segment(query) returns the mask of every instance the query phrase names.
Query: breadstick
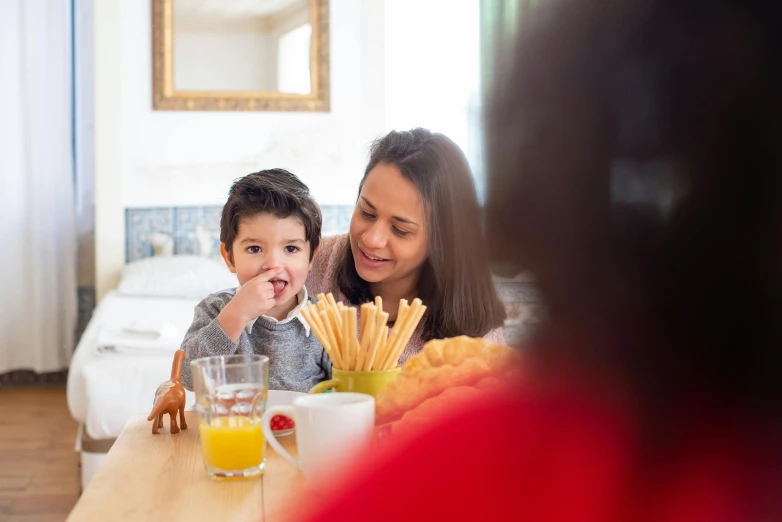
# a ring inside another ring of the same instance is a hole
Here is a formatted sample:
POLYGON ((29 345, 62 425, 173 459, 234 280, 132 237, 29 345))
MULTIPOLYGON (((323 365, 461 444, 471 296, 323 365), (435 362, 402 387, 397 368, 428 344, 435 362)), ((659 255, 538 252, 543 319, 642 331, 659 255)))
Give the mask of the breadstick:
POLYGON ((427 307, 420 304, 420 299, 418 302, 413 305, 418 305, 412 315, 406 323, 403 329, 397 338, 397 344, 393 348, 384 368, 387 370, 393 368, 398 362, 399 358, 415 330, 427 307))
POLYGON ((408 328, 409 323, 413 320, 416 312, 422 305, 422 301, 418 298, 415 298, 410 307, 407 307, 405 311, 404 321, 402 322, 397 321, 395 325, 398 329, 398 333, 394 340, 393 344, 390 348, 389 353, 394 353, 397 349, 400 341, 406 342, 401 338, 408 328))
POLYGON ((389 315, 388 313, 382 311, 382 307, 378 309, 375 327, 371 341, 371 349, 368 357, 367 366, 369 370, 376 370, 377 368, 375 364, 378 353, 382 349, 388 329, 386 325, 389 315))
POLYGON ((381 296, 376 296, 373 303, 365 303, 360 306, 361 319, 358 318, 359 309, 335 300, 332 293, 319 295, 317 304, 307 303, 301 310, 302 317, 308 324, 331 358, 335 368, 353 371, 383 371, 394 367, 416 329, 426 310, 419 298, 414 299, 410 305, 405 299, 401 299, 398 308, 396 323, 389 336, 388 313, 383 311, 381 296))
POLYGON ((328 339, 321 334, 325 333, 319 328, 319 326, 313 318, 309 310, 306 306, 301 308, 300 312, 302 316, 305 320, 311 331, 314 332, 323 345, 328 344, 328 339), (323 338, 325 338, 325 344, 324 343, 323 338))
POLYGON ((335 351, 338 355, 339 364, 338 368, 344 368, 345 362, 345 355, 340 345, 332 323, 326 311, 320 311, 319 314, 325 328, 325 334, 328 336, 330 344, 335 347, 335 351))
POLYGON ((317 299, 317 306, 320 311, 326 311, 327 309, 327 302, 324 294, 320 293, 322 294, 318 294, 317 299))
POLYGON ((369 349, 373 339, 376 327, 377 309, 373 304, 366 307, 366 318, 363 320, 364 326, 362 327, 360 352, 363 358, 361 370, 367 371, 371 369, 370 354, 371 356, 369 349))
POLYGON ((329 304, 326 305, 336 313, 336 317, 340 326, 340 330, 342 327, 342 312, 344 308, 344 306, 340 303, 336 304, 338 305, 333 307, 329 304))
POLYGON ((336 343, 336 339, 329 335, 329 332, 323 322, 320 315, 317 306, 311 305, 309 310, 307 310, 308 316, 305 316, 316 335, 321 341, 332 359, 332 363, 338 368, 342 366, 341 356, 338 345, 336 343))
POLYGON ((365 359, 365 346, 364 339, 366 328, 366 323, 368 315, 368 309, 370 305, 366 304, 362 304, 361 309, 360 328, 357 332, 358 341, 357 348, 357 352, 356 367, 357 371, 362 371, 365 359))
POLYGON ((360 371, 362 368, 363 360, 360 351, 358 341, 357 323, 358 323, 356 307, 346 307, 346 312, 345 319, 348 324, 348 329, 351 346, 351 352, 353 356, 353 369, 360 371))
POLYGON ((355 360, 356 355, 353 351, 353 344, 351 341, 351 332, 347 309, 343 309, 341 315, 342 322, 341 324, 341 328, 343 344, 343 351, 346 355, 346 370, 354 370, 355 360))
POLYGON ((327 310, 322 310, 319 306, 312 310, 313 319, 315 319, 322 328, 323 331, 327 336, 331 345, 339 351, 340 346, 339 345, 338 339, 334 334, 330 319, 329 319, 327 310))
POLYGON ((373 306, 371 303, 365 303, 360 306, 361 311, 360 332, 359 330, 360 340, 360 344, 363 344, 364 332, 366 328, 366 323, 368 316, 368 312, 369 308, 373 306))
POLYGON ((343 358, 343 363, 345 360, 345 346, 341 324, 341 319, 339 315, 338 309, 327 306, 326 308, 326 312, 328 319, 332 326, 332 329, 334 333, 341 351, 343 358))
MULTIPOLYGON (((337 311, 341 310, 340 306, 336 303, 332 293, 328 293, 326 297, 328 304, 332 307, 337 311)), ((340 301, 339 305, 343 305, 340 301)), ((340 322, 341 320, 341 316, 337 316, 340 317, 340 322)))
POLYGON ((384 350, 380 359, 380 364, 379 368, 384 369, 391 354, 391 350, 395 347, 397 338, 402 330, 410 309, 406 299, 401 299, 400 302, 395 323, 387 342, 384 350))
POLYGON ((320 340, 323 347, 332 360, 333 365, 338 367, 341 366, 339 355, 335 350, 331 344, 327 334, 323 331, 315 318, 318 315, 313 315, 313 313, 305 307, 302 306, 301 313, 307 322, 315 336, 320 340))
MULTIPOLYGON (((323 323, 319 314, 320 310, 316 305, 312 303, 308 303, 306 307, 311 317, 321 331, 327 335, 327 331, 323 323)), ((338 347, 332 346, 333 349, 338 347)))
MULTIPOLYGON (((387 339, 388 339, 389 328, 388 326, 384 326, 382 330, 381 338, 382 340, 382 350, 386 350, 387 339)), ((379 365, 375 365, 378 370, 382 370, 382 369, 379 365)))
MULTIPOLYGON (((384 357, 380 362, 380 368, 384 370, 389 369, 391 361, 399 343, 400 338, 404 333, 409 323, 413 316, 414 308, 407 305, 405 300, 400 301, 399 313, 392 332, 389 338, 389 342, 384 353, 384 357)), ((413 302, 420 304, 420 299, 417 299, 413 302)))
POLYGON ((305 320, 310 329, 316 336, 321 342, 321 343, 328 353, 330 347, 328 339, 319 328, 311 316, 309 311, 306 307, 302 307, 300 311, 301 315, 305 320), (326 347, 329 345, 329 348, 326 347))

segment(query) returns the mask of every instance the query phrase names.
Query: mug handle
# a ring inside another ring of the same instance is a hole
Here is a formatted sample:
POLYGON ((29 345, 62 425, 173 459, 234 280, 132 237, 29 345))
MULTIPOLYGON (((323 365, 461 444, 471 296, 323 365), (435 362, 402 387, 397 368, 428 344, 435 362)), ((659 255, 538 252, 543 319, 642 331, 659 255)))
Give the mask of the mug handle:
POLYGON ((314 393, 322 393, 326 391, 331 389, 336 388, 339 383, 339 379, 330 379, 327 381, 320 382, 311 388, 310 393, 311 396, 314 393))
POLYGON ((326 391, 337 387, 339 383, 339 379, 331 379, 319 383, 314 386, 309 392, 309 394, 313 394, 322 393, 326 391))
POLYGON ((275 451, 289 463, 297 469, 301 469, 300 463, 288 453, 278 441, 275 436, 271 428, 271 420, 277 415, 283 415, 292 419, 294 418, 294 412, 292 407, 288 406, 278 406, 267 409, 261 417, 262 430, 267 441, 275 451))

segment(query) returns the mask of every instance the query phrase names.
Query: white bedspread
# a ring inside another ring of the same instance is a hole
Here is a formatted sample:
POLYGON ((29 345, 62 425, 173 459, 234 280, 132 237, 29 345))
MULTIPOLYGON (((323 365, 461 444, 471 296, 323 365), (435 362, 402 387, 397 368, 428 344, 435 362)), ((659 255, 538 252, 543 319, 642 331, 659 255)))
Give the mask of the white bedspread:
MULTIPOLYGON (((170 377, 173 351, 180 343, 192 321, 194 308, 200 300, 124 296, 116 292, 109 292, 100 303, 78 345, 70 366, 67 389, 68 405, 72 416, 83 424, 89 436, 98 439, 115 438, 132 415, 149 412, 158 385, 170 377), (175 327, 176 339, 163 342, 151 340, 148 350, 142 343, 131 344, 136 350, 100 347, 99 338, 106 344, 107 332, 117 332, 132 324, 162 322, 169 323, 175 327)), ((187 405, 193 404, 193 394, 188 391, 187 405)))

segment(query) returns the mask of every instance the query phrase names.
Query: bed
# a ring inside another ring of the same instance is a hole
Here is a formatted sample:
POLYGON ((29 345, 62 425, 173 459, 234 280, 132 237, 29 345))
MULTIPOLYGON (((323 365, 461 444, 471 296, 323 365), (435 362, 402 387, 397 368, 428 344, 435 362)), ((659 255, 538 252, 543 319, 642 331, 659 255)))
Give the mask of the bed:
MULTIPOLYGON (((219 260, 189 256, 171 256, 142 259, 125 265, 119 288, 110 292, 101 300, 76 348, 69 370, 67 389, 67 400, 71 414, 80 424, 75 450, 81 452, 82 488, 86 486, 113 442, 131 417, 140 413, 148 413, 158 385, 169 378, 174 351, 178 348, 192 320, 194 307, 208 293, 237 285, 236 279, 219 260)), ((188 391, 188 406, 193 403, 193 395, 188 391)))

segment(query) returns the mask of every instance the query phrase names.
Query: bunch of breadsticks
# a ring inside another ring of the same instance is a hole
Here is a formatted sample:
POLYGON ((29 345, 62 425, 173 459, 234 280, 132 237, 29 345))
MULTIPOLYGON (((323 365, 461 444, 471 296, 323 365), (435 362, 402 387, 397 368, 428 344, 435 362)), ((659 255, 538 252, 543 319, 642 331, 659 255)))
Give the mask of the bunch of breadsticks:
POLYGON ((375 302, 361 305, 361 323, 359 328, 356 308, 337 303, 331 293, 325 295, 319 293, 317 305, 309 302, 301 311, 302 315, 331 358, 333 366, 337 369, 359 371, 378 371, 389 370, 396 366, 400 356, 424 314, 426 308, 418 297, 410 304, 404 299, 400 300, 397 318, 390 334, 387 325, 389 314, 383 311, 382 298, 376 297, 375 302))

